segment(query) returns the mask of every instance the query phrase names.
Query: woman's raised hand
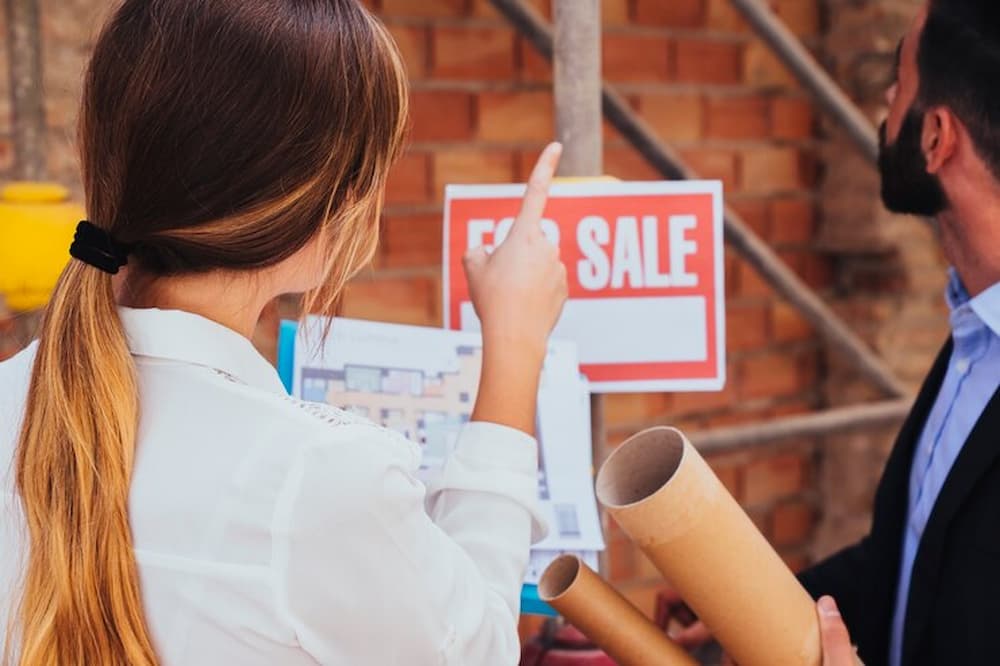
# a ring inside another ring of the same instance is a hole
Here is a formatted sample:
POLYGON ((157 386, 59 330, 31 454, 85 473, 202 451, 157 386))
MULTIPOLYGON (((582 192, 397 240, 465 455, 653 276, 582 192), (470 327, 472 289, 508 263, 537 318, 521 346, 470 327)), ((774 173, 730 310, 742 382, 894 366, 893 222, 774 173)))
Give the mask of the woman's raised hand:
POLYGON ((482 378, 472 419, 510 426, 530 434, 534 432, 538 382, 547 347, 548 338, 560 315, 567 296, 566 269, 559 256, 559 250, 542 232, 541 221, 549 190, 562 149, 560 144, 552 143, 541 155, 531 175, 521 210, 506 239, 490 254, 484 248, 473 249, 464 257, 471 298, 481 323, 484 345, 482 378))
POLYGON ((543 151, 530 177, 520 212, 504 242, 490 254, 482 247, 473 249, 466 254, 464 264, 470 288, 471 299, 481 322, 484 341, 496 340, 502 344, 515 344, 532 353, 543 353, 549 336, 560 315, 567 296, 566 268, 559 258, 559 249, 542 233, 541 220, 550 187, 562 149, 560 144, 552 143, 543 151))

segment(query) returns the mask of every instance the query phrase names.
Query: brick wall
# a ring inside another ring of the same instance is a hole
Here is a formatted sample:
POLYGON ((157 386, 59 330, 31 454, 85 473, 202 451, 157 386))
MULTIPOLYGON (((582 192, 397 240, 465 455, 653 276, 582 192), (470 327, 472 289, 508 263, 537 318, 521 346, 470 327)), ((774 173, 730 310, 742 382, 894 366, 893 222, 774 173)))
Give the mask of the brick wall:
MULTIPOLYGON (((847 150, 842 139, 824 132, 808 99, 723 0, 604 0, 604 73, 653 127, 706 177, 723 179, 728 200, 808 283, 831 298, 850 292, 859 296, 837 301, 880 347, 894 352, 899 365, 910 363, 897 345, 906 328, 891 322, 900 312, 886 291, 881 258, 846 251, 836 241, 871 223, 878 211, 868 183, 856 186, 858 205, 847 217, 853 227, 836 217, 839 198, 834 167, 847 150)), ((553 135, 550 67, 493 10, 487 0, 368 0, 391 28, 406 58, 414 89, 411 145, 391 177, 380 251, 372 267, 350 286, 343 306, 346 315, 425 325, 441 324, 441 202, 444 183, 517 181, 524 179, 538 151, 553 135)), ((731 251, 727 251, 729 383, 720 394, 609 395, 606 408, 610 442, 616 443, 646 425, 669 423, 694 430, 807 412, 844 397, 847 380, 808 325, 731 251)), ((713 467, 793 568, 809 562, 817 518, 830 512, 821 505, 821 489, 833 486, 831 467, 813 441, 797 441, 711 458, 713 467)), ((71 137, 80 76, 96 28, 110 7, 109 0, 42 0, 51 175, 80 194, 71 137)), ((866 2, 829 0, 770 0, 793 30, 818 52, 842 54, 837 40, 851 38, 850 28, 822 32, 822 10, 852 15, 866 2)), ((609 573, 615 584, 648 612, 660 577, 613 525, 609 531, 609 573)), ((606 172, 625 179, 658 178, 609 127, 606 131, 606 172)), ((10 169, 10 119, 4 53, 0 53, 0 182, 10 169)), ((276 319, 294 313, 294 304, 285 301, 269 309, 257 338, 262 350, 273 356, 276 319)), ((9 321, 0 325, 0 355, 16 346, 9 321)), ((917 269, 910 269, 906 288, 916 293, 925 287, 917 269)), ((892 48, 874 40, 854 49, 859 54, 892 48)), ((927 260, 925 248, 914 257, 897 250, 899 263, 927 260)), ((533 0, 542 13, 551 15, 547 0, 533 0)), ((863 515, 866 505, 850 509, 863 515)))

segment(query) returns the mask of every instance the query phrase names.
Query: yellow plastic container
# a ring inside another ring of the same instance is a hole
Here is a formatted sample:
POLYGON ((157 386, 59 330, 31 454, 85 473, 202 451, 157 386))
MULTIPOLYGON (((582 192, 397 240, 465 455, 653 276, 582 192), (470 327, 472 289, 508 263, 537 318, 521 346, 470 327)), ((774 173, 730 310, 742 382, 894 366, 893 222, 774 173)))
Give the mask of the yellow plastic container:
POLYGON ((60 185, 45 183, 19 182, 10 184, 0 190, 0 291, 10 309, 22 311, 43 307, 48 301, 58 278, 69 258, 69 249, 78 221, 85 218, 85 211, 80 205, 69 201, 69 191, 60 185))

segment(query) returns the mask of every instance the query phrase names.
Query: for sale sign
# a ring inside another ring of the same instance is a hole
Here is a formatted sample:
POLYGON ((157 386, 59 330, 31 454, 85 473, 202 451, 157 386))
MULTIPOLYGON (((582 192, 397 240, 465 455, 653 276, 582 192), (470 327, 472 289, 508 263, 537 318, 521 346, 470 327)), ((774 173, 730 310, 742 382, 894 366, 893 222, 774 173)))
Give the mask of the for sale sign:
MULTIPOLYGON (((552 188, 542 221, 543 232, 558 247, 569 278, 569 299, 552 337, 573 339, 578 343, 582 372, 588 377, 594 392, 721 390, 725 380, 723 213, 722 186, 718 181, 635 182, 588 181, 556 183, 552 188)), ((494 248, 504 241, 519 211, 524 185, 462 185, 446 187, 444 246, 444 307, 446 328, 475 330, 479 328, 462 267, 462 258, 469 249, 480 246, 494 248)))

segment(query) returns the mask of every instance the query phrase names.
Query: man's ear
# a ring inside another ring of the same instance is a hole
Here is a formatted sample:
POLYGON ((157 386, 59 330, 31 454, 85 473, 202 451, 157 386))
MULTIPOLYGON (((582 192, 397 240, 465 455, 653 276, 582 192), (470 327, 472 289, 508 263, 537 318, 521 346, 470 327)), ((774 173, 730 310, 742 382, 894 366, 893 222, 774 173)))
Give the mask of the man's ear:
POLYGON ((948 107, 932 107, 925 113, 921 141, 921 147, 927 162, 927 171, 932 174, 937 173, 954 155, 957 147, 958 139, 958 120, 948 107))

